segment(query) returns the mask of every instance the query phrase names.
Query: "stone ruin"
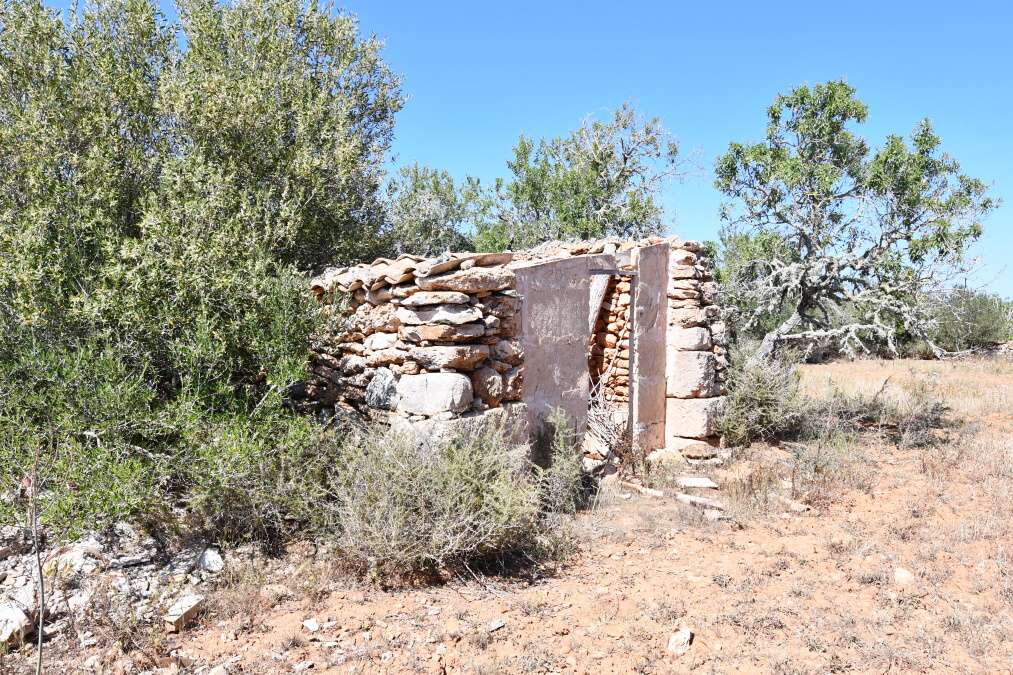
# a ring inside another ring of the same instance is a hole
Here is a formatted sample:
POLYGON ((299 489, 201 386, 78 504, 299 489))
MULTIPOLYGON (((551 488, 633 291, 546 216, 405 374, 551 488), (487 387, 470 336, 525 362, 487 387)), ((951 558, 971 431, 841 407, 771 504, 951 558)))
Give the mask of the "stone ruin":
MULTIPOLYGON (((490 423, 505 425, 526 441, 552 409, 561 408, 578 434, 587 431, 589 410, 604 407, 628 429, 628 443, 653 462, 675 457, 706 458, 715 453, 727 366, 723 325, 718 321, 717 288, 700 243, 655 237, 642 240, 545 244, 529 251, 497 253, 449 253, 430 259, 409 255, 325 271, 310 284, 329 317, 328 328, 312 340, 311 377, 301 392, 301 406, 332 414, 350 411, 432 439, 466 432, 490 423)), ((585 455, 592 460, 604 460, 604 450, 585 443, 585 455)))

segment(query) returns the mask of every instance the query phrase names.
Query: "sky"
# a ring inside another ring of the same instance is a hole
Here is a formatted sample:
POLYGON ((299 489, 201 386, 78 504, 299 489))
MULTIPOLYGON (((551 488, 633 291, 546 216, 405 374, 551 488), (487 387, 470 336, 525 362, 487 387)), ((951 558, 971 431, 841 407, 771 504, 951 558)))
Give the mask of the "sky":
POLYGON ((1013 177, 1013 4, 1009 0, 836 2, 678 1, 576 2, 443 2, 346 0, 341 6, 359 17, 361 30, 385 39, 384 59, 402 78, 408 102, 397 119, 394 164, 417 163, 447 170, 458 179, 471 174, 486 181, 508 173, 505 163, 518 136, 549 137, 567 134, 589 115, 603 117, 628 100, 646 117, 657 117, 678 140, 691 172, 685 179, 666 188, 663 197, 670 232, 685 238, 716 239, 722 195, 711 185, 714 162, 731 141, 749 142, 762 139, 766 109, 776 95, 799 85, 844 78, 871 110, 861 132, 875 148, 887 134, 908 134, 922 118, 929 117, 943 141, 943 148, 961 162, 964 172, 984 180, 1006 204, 986 218, 984 236, 972 251, 982 262, 971 283, 1013 298, 1013 177))

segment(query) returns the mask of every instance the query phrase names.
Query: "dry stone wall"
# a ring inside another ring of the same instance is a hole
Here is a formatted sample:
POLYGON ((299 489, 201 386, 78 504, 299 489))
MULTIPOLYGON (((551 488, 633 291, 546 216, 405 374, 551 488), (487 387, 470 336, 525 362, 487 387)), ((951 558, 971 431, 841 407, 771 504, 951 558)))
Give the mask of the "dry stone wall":
POLYGON ((317 408, 352 409, 370 418, 400 418, 408 422, 462 418, 520 401, 523 378, 523 354, 517 340, 520 302, 515 289, 515 274, 505 265, 513 259, 510 254, 459 254, 428 260, 405 255, 395 260, 381 259, 369 265, 329 271, 313 281, 313 289, 332 314, 328 329, 314 339, 310 368, 312 375, 304 398, 317 408))
POLYGON ((609 279, 593 331, 593 338, 589 360, 589 367, 593 384, 597 384, 601 387, 606 401, 618 404, 628 402, 630 381, 629 322, 631 302, 631 283, 629 277, 614 276, 609 279))
POLYGON ((722 326, 718 320, 717 291, 709 262, 698 243, 656 237, 638 242, 607 241, 549 245, 521 253, 449 254, 428 260, 408 255, 327 271, 311 284, 329 316, 328 328, 313 339, 310 368, 311 377, 297 397, 302 407, 332 412, 349 411, 435 437, 445 433, 457 433, 489 420, 514 424, 521 434, 530 432, 530 414, 550 397, 561 401, 601 379, 607 400, 625 415, 632 405, 646 406, 642 381, 650 381, 652 406, 648 451, 657 459, 678 455, 705 457, 717 447, 717 421, 722 407, 727 364, 722 326), (568 355, 574 347, 588 368, 568 366, 564 373, 552 359, 542 364, 551 377, 525 391, 525 346, 539 355, 556 342, 568 355), (649 359, 640 362, 639 336, 631 340, 631 310, 651 318, 649 359), (651 282, 642 289, 634 282, 640 258, 651 254, 651 282), (619 273, 599 283, 591 279, 599 268, 618 269, 619 273))
POLYGON ((728 366, 724 325, 719 321, 718 287, 713 278, 712 264, 706 257, 699 243, 673 240, 669 254, 668 316, 666 368, 666 417, 665 448, 653 453, 652 458, 659 461, 676 454, 694 458, 712 457, 718 442, 718 420, 723 409, 728 366))

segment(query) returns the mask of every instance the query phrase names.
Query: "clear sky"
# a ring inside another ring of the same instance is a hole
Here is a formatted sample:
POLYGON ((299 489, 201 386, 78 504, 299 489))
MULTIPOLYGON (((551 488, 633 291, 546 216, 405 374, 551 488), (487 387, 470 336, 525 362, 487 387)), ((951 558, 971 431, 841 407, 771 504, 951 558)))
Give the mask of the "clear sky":
POLYGON ((409 100, 398 121, 395 149, 398 163, 417 162, 449 170, 454 176, 475 175, 486 179, 506 173, 505 161, 520 132, 537 137, 565 134, 589 114, 606 115, 623 101, 632 101, 644 115, 659 116, 700 170, 665 193, 665 203, 671 231, 686 238, 715 238, 721 196, 711 185, 714 160, 732 140, 760 140, 764 130, 766 109, 775 95, 799 84, 845 77, 871 111, 863 132, 875 147, 887 133, 907 134, 923 116, 932 119, 947 151, 961 161, 965 171, 990 183, 1007 204, 987 218, 983 240, 976 248, 984 267, 977 280, 1010 297, 1013 290, 1013 186, 1013 3, 1007 1, 830 2, 646 2, 407 2, 347 1, 344 6, 359 16, 362 29, 386 39, 386 59, 403 77, 409 100))
POLYGON ((760 140, 764 129, 766 108, 776 94, 799 84, 845 78, 871 110, 863 132, 875 148, 887 133, 907 134, 923 116, 932 119, 947 151, 961 162, 966 173, 984 179, 1006 203, 986 220, 983 240, 975 247, 983 268, 972 282, 1013 297, 1013 173, 1013 3, 1009 0, 832 2, 743 0, 720 2, 583 1, 443 2, 346 0, 342 6, 360 17, 361 29, 386 40, 385 59, 403 78, 409 101, 398 119, 394 151, 397 164, 417 162, 450 171, 456 177, 475 175, 487 180, 506 173, 505 162, 520 132, 537 137, 563 135, 589 114, 604 116, 624 101, 631 101, 644 115, 660 117, 697 168, 690 177, 666 190, 664 201, 671 232, 686 238, 715 238, 721 196, 712 186, 712 163, 731 141, 760 140))

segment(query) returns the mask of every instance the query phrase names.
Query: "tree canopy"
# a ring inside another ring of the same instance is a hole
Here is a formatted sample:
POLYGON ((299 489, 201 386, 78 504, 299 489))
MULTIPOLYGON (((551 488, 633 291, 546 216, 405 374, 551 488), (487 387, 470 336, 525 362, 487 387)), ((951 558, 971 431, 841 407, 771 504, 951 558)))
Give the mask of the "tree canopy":
POLYGON ((894 351, 898 331, 923 335, 930 319, 920 308, 918 297, 942 284, 946 271, 961 263, 968 245, 981 235, 980 218, 997 206, 983 182, 962 173, 958 162, 941 150, 941 142, 927 119, 918 124, 907 140, 895 135, 888 136, 882 148, 874 151, 853 128, 867 119, 868 111, 847 82, 834 81, 809 87, 804 85, 776 98, 768 110, 766 139, 754 144, 732 143, 716 165, 716 186, 731 199, 721 210, 727 231, 773 236, 783 245, 785 255, 756 257, 742 264, 735 292, 751 298, 752 310, 744 325, 781 313, 786 318, 766 334, 760 354, 768 354, 780 345, 832 341, 852 352, 865 348, 867 340, 878 340, 894 351))

